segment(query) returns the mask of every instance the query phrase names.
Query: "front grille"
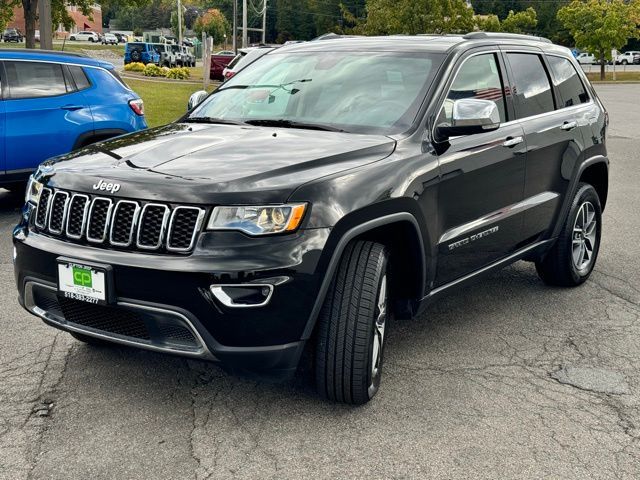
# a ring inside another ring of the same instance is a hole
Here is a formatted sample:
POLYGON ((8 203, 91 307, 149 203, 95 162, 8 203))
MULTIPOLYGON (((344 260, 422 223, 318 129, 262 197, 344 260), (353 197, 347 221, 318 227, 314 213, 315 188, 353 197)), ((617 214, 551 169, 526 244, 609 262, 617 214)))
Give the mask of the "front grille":
POLYGON ((193 248, 197 235, 201 228, 205 213, 203 208, 179 205, 172 208, 166 204, 140 202, 129 200, 114 200, 103 197, 93 197, 82 194, 74 194, 58 189, 53 190, 45 188, 41 194, 34 221, 37 230, 45 234, 70 239, 79 243, 89 242, 94 245, 112 248, 149 251, 166 251, 180 253, 189 253, 193 248))

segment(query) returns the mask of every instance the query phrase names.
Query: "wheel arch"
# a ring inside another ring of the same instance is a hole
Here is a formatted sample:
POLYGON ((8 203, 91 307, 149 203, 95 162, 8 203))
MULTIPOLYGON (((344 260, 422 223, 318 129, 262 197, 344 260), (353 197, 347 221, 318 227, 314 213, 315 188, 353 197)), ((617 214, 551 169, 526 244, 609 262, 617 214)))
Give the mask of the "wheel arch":
POLYGON ((599 197, 602 211, 604 211, 608 195, 608 177, 609 173, 607 164, 603 161, 599 161, 589 165, 580 173, 579 182, 588 183, 594 187, 599 197))
POLYGON ((89 145, 96 142, 105 140, 110 138, 128 133, 125 129, 98 129, 96 130, 91 130, 83 133, 79 135, 75 142, 73 146, 73 150, 75 150, 89 145))
MULTIPOLYGON (((320 288, 312 310, 302 335, 302 340, 308 340, 313 334, 317 319, 336 271, 347 245, 353 241, 362 240, 376 241, 385 245, 390 250, 391 272, 395 274, 392 287, 396 292, 401 289, 409 294, 407 298, 403 298, 401 308, 395 310, 412 312, 424 293, 427 280, 426 276, 428 261, 426 256, 424 227, 420 223, 414 214, 407 211, 400 211, 368 219, 346 229, 341 228, 340 224, 346 221, 348 217, 337 224, 332 233, 335 245, 330 251, 329 256, 320 288)), ((331 245, 331 238, 326 244, 331 245)))

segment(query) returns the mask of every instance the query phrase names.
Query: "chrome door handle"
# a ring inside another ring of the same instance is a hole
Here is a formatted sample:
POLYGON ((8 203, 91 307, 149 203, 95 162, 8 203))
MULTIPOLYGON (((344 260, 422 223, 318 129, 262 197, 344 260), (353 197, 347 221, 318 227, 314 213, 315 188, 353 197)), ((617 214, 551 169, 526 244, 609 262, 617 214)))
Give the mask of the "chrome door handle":
POLYGON ((569 131, 577 127, 578 125, 576 121, 572 121, 570 122, 566 122, 560 127, 562 130, 569 131))
POLYGON ((523 142, 524 141, 522 136, 518 136, 516 137, 512 137, 508 138, 504 141, 502 145, 509 148, 513 147, 523 142))

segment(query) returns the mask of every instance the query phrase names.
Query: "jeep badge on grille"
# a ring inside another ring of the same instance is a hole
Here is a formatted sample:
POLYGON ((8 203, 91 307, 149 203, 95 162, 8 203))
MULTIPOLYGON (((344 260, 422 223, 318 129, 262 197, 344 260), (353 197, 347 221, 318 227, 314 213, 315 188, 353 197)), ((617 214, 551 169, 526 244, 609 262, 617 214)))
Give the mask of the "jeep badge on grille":
POLYGON ((103 180, 99 180, 99 182, 91 186, 95 190, 106 191, 111 193, 115 193, 120 190, 121 186, 117 183, 108 183, 103 180))

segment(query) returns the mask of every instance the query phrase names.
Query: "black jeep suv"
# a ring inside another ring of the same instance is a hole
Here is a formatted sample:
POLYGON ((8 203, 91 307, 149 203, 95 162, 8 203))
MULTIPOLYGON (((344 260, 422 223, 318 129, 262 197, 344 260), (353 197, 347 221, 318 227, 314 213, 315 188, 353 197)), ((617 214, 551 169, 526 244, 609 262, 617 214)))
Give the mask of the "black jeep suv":
POLYGON ((14 229, 15 275, 20 301, 30 313, 88 343, 111 342, 217 361, 233 370, 287 375, 295 371, 306 344, 314 362, 318 389, 327 398, 356 405, 369 401, 379 389, 386 327, 390 317, 414 317, 439 295, 520 259, 534 262, 542 279, 551 285, 577 286, 593 271, 600 243, 601 213, 607 199, 608 169, 605 142, 608 115, 570 51, 537 37, 476 33, 462 36, 341 38, 291 45, 271 52, 236 75, 175 123, 99 143, 43 163, 31 180, 20 224, 14 229))

